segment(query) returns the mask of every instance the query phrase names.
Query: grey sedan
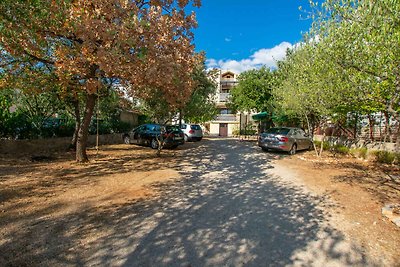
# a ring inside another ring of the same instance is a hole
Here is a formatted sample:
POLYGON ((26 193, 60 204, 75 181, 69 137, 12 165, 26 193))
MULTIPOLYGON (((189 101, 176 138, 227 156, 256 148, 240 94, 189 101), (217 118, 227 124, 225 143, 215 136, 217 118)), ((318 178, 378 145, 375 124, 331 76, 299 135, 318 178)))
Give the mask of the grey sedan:
POLYGON ((293 127, 277 127, 269 129, 265 132, 259 135, 258 144, 264 151, 273 150, 283 151, 287 152, 292 155, 296 153, 299 150, 312 149, 313 143, 311 139, 302 129, 293 127))

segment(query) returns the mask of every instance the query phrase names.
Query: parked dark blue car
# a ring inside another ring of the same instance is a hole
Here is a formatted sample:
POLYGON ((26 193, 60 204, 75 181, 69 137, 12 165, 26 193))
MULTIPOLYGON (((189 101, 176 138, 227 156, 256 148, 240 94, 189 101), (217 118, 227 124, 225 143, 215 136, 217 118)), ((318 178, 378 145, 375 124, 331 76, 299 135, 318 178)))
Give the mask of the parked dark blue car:
POLYGON ((162 135, 164 142, 164 148, 175 148, 180 145, 184 144, 184 134, 178 127, 170 125, 150 124, 145 124, 135 128, 129 132, 124 134, 123 137, 124 143, 129 144, 136 144, 149 146, 154 149, 158 149, 158 140, 162 135))

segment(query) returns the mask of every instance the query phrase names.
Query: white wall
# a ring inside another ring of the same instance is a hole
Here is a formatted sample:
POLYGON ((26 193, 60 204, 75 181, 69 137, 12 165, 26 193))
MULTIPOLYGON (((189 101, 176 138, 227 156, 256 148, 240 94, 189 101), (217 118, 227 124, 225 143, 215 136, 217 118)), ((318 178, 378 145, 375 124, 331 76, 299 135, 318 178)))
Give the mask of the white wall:
MULTIPOLYGON (((210 135, 218 136, 219 134, 219 126, 220 122, 219 122, 217 123, 210 123, 210 135)), ((232 136, 235 129, 239 127, 239 122, 224 122, 227 123, 228 123, 228 136, 232 136)), ((222 122, 220 123, 225 123, 223 122, 222 122)))

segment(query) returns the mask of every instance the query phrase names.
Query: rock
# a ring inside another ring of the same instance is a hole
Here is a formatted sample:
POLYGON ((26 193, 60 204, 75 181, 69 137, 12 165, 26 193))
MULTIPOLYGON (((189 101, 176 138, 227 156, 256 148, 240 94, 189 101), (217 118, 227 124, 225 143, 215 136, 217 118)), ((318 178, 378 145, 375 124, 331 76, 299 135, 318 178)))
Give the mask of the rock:
POLYGON ((382 215, 386 216, 390 215, 389 216, 393 215, 393 209, 392 204, 389 204, 385 206, 382 209, 382 215))
POLYGON ((398 207, 399 209, 399 204, 386 204, 382 209, 382 215, 386 217, 396 225, 396 226, 400 227, 400 216, 397 212, 398 207))
POLYGON ((400 216, 398 217, 396 217, 392 219, 392 221, 396 226, 400 227, 400 216))

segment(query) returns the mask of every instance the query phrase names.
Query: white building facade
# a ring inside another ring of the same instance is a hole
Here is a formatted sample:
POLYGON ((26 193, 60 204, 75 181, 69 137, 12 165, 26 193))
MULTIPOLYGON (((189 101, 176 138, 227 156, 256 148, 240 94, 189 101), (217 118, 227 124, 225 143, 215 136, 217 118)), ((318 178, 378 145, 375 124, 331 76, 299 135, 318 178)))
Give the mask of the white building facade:
POLYGON ((237 83, 238 74, 228 70, 224 71, 220 70, 218 76, 216 80, 217 84, 217 93, 215 97, 215 100, 218 111, 219 111, 212 121, 206 123, 210 135, 215 136, 220 136, 225 137, 234 135, 239 133, 239 130, 247 123, 251 120, 250 114, 242 114, 234 112, 230 110, 227 104, 229 100, 231 93, 231 89, 238 84, 237 83))

